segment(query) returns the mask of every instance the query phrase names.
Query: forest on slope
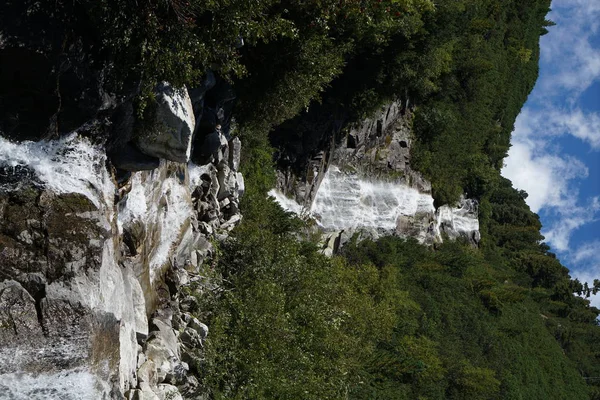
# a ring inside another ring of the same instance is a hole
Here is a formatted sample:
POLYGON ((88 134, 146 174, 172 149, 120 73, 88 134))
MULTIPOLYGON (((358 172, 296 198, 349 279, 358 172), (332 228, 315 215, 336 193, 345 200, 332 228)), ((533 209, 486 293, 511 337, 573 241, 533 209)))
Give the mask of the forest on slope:
MULTIPOLYGON (((417 106, 413 123, 417 141, 414 165, 432 181, 436 204, 452 203, 463 193, 479 199, 482 240, 477 250, 464 243, 447 242, 433 249, 394 237, 348 245, 340 256, 329 259, 321 256, 300 222, 263 198, 273 183, 272 152, 263 134, 304 107, 303 91, 288 102, 280 102, 297 84, 307 85, 302 68, 282 72, 275 43, 261 44, 249 60, 273 60, 275 64, 240 81, 240 88, 265 87, 273 91, 254 91, 250 101, 240 96, 240 132, 250 146, 244 166, 250 189, 243 203, 245 220, 209 271, 226 290, 218 296, 204 298, 204 316, 213 328, 203 364, 196 366, 201 380, 213 398, 354 399, 599 399, 600 349, 599 311, 585 299, 596 290, 573 279, 544 243, 539 219, 525 203, 526 193, 515 189, 499 172, 510 143, 514 121, 537 78, 540 37, 553 22, 544 19, 550 2, 441 1, 434 5, 426 2, 382 26, 366 25, 376 30, 354 42, 342 36, 341 44, 352 44, 332 78, 310 106, 336 113, 341 109, 353 121, 370 114, 379 105, 399 96, 417 106)), ((328 35, 345 33, 329 19, 328 35)), ((371 6, 398 6, 401 2, 368 2, 371 6)), ((310 114, 305 111, 292 120, 295 125, 310 114)), ((335 61, 334 52, 314 63, 335 61)), ((373 7, 371 19, 381 22, 373 7)))
POLYGON ((597 290, 573 280, 542 240, 539 218, 525 204, 526 193, 515 190, 498 172, 508 149, 514 121, 537 78, 540 38, 553 23, 545 19, 551 0, 251 0, 92 0, 41 2, 30 0, 8 0, 0 22, 14 38, 30 36, 42 52, 48 47, 59 48, 70 37, 79 37, 94 63, 111 66, 102 77, 115 93, 125 96, 135 87, 137 115, 143 116, 157 82, 165 81, 194 88, 208 69, 232 83, 237 93, 236 131, 245 144, 242 165, 248 188, 242 205, 244 221, 204 271, 210 284, 190 293, 199 297, 198 315, 211 326, 210 337, 193 368, 210 399, 264 399, 600 399, 600 331, 597 318, 600 312, 584 299, 597 290), (273 152, 267 136, 285 121, 297 123, 315 109, 344 114, 348 121, 356 121, 398 97, 415 108, 413 124, 417 144, 413 150, 413 165, 431 180, 437 205, 454 202, 463 193, 480 201, 481 244, 477 250, 462 242, 450 242, 431 248, 393 237, 347 245, 342 255, 329 259, 323 256, 301 222, 264 198, 275 182, 273 152), (39 32, 24 32, 9 11, 26 4, 29 18, 38 19, 39 32))

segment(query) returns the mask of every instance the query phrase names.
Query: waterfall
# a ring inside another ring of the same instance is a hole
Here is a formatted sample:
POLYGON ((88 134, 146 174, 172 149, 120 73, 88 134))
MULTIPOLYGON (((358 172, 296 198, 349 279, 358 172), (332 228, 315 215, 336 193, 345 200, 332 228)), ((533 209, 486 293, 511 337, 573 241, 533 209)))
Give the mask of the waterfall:
MULTIPOLYGON (((23 168, 29 169, 44 186, 55 193, 79 193, 90 199, 97 208, 103 207, 112 208, 115 187, 105 167, 106 156, 102 148, 91 143, 88 139, 80 137, 75 133, 57 140, 49 141, 13 143, 0 136, 0 167, 16 170, 23 168)), ((0 190, 13 190, 16 188, 0 187, 0 190)))
POLYGON ((444 233, 452 239, 462 236, 478 241, 478 236, 477 201, 462 198, 457 207, 443 206, 435 210, 433 196, 406 185, 378 179, 370 179, 353 172, 344 172, 339 167, 332 165, 325 174, 309 210, 275 189, 268 192, 285 210, 314 218, 324 231, 332 232, 365 228, 381 230, 405 236, 413 236, 422 242, 441 241, 444 233))
POLYGON ((415 189, 407 186, 389 182, 365 179, 353 173, 345 173, 333 165, 326 174, 316 195, 310 212, 326 230, 338 230, 358 228, 379 228, 387 230, 395 230, 399 216, 412 216, 424 213, 434 213, 433 199, 430 195, 420 193, 415 189))

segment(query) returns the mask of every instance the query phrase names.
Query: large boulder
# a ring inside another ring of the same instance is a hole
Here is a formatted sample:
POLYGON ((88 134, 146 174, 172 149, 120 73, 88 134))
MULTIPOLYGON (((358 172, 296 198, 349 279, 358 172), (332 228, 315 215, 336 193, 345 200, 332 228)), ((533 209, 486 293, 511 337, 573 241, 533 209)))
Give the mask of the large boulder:
POLYGON ((177 89, 165 82, 156 87, 156 102, 150 107, 155 107, 152 120, 143 122, 143 126, 139 130, 135 142, 138 148, 147 155, 181 163, 187 162, 190 158, 192 138, 195 125, 195 120, 192 102, 186 88, 177 89))
POLYGON ((178 341, 175 332, 171 326, 165 321, 155 318, 152 322, 155 329, 151 332, 150 337, 146 344, 145 353, 148 358, 148 362, 153 362, 156 367, 157 374, 156 375, 158 383, 164 382, 167 376, 174 372, 176 365, 180 363, 180 354, 178 341))

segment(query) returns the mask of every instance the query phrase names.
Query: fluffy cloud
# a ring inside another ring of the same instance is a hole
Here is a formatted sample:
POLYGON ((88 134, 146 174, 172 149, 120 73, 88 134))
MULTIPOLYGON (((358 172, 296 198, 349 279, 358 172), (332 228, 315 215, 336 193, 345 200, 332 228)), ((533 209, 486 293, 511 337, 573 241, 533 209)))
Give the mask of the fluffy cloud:
POLYGON ((593 40, 600 26, 600 2, 587 0, 554 0, 552 4, 553 10, 548 17, 558 24, 550 29, 550 34, 543 37, 541 44, 541 53, 543 62, 547 63, 550 74, 542 76, 540 84, 544 89, 545 94, 551 93, 564 95, 564 90, 571 91, 571 101, 600 78, 600 54, 594 49, 593 40))
MULTIPOLYGON (((583 244, 576 249, 571 256, 572 261, 580 265, 590 265, 595 266, 600 270, 600 239, 589 242, 583 244)), ((600 278, 600 275, 596 278, 600 278)))
POLYGON ((513 182, 513 186, 526 191, 529 195, 527 202, 531 209, 536 213, 545 207, 553 207, 571 209, 575 207, 578 199, 578 192, 570 180, 586 178, 588 170, 582 162, 575 158, 568 156, 562 157, 544 152, 544 147, 537 142, 529 140, 514 141, 507 158, 502 174, 513 182))
POLYGON ((555 105, 545 105, 538 108, 534 109, 528 107, 523 109, 515 123, 515 130, 513 134, 514 141, 531 141, 536 140, 540 142, 547 143, 549 138, 570 135, 581 140, 589 145, 594 150, 600 150, 600 114, 592 112, 585 112, 578 108, 569 110, 564 107, 555 105))
POLYGON ((553 217, 551 223, 545 223, 546 227, 542 233, 556 251, 565 252, 569 250, 570 239, 573 233, 581 227, 596 220, 600 210, 600 202, 598 198, 592 198, 582 204, 577 187, 578 181, 586 178, 588 174, 588 168, 579 160, 571 156, 554 153, 548 142, 536 141, 516 134, 502 173, 504 176, 511 180, 515 187, 524 190, 528 193, 527 203, 534 212, 538 213, 543 209, 548 215, 553 217))
POLYGON ((578 158, 568 154, 561 148, 559 138, 569 135, 586 143, 592 151, 600 151, 600 114, 582 110, 577 104, 581 95, 593 84, 600 79, 600 51, 596 48, 600 38, 600 1, 578 0, 554 0, 549 18, 557 23, 541 41, 541 70, 540 79, 526 107, 516 121, 512 144, 502 172, 517 188, 527 191, 529 195, 527 202, 534 212, 544 211, 544 234, 548 243, 557 251, 579 266, 581 257, 590 252, 589 248, 579 248, 579 259, 571 256, 571 236, 577 229, 600 218, 600 202, 597 197, 581 198, 578 188, 588 176, 588 168, 578 158))
POLYGON ((543 209, 550 218, 551 222, 546 221, 543 233, 547 241, 558 252, 568 252, 572 234, 581 227, 596 220, 600 212, 600 202, 598 198, 580 199, 578 184, 588 176, 588 169, 584 163, 575 157, 564 153, 554 140, 560 136, 569 135, 579 138, 589 144, 592 150, 600 150, 600 117, 596 114, 587 114, 578 109, 567 113, 558 107, 545 107, 538 109, 525 108, 516 121, 511 147, 502 174, 513 182, 513 186, 526 191, 529 195, 527 202, 533 212, 539 213, 543 209))
POLYGON ((551 244, 557 251, 566 252, 570 251, 570 240, 573 233, 578 229, 586 225, 596 221, 600 210, 600 203, 597 198, 592 198, 588 205, 580 207, 576 206, 569 209, 565 209, 557 208, 553 210, 557 215, 557 219, 552 223, 542 233, 545 237, 547 242, 551 244))

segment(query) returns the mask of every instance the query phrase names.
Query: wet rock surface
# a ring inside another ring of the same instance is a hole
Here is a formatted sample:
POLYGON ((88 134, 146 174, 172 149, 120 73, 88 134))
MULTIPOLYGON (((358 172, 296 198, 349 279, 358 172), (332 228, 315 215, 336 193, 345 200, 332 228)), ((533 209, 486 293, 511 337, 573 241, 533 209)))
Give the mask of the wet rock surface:
MULTIPOLYGON (((124 291, 118 292, 118 283, 107 286, 104 279, 123 279, 121 272, 111 267, 104 245, 112 233, 106 227, 103 213, 86 198, 77 194, 58 195, 41 189, 26 187, 14 192, 0 194, 0 263, 4 280, 0 284, 0 376, 4 380, 16 373, 51 375, 64 373, 83 374, 96 383, 83 391, 82 398, 88 398, 101 394, 95 386, 102 387, 105 394, 115 391, 128 380, 126 371, 119 377, 119 368, 121 352, 120 335, 121 329, 128 330, 119 320, 126 311, 126 302, 131 299, 124 291), (117 290, 119 297, 118 302, 108 305, 103 298, 104 293, 118 294, 112 290, 117 290)), ((34 392, 44 385, 44 380, 30 380, 23 390, 34 392)))
POLYGON ((191 368, 183 359, 198 359, 198 353, 181 343, 184 332, 188 345, 201 344, 209 330, 188 314, 196 309, 195 297, 179 292, 197 279, 200 265, 213 254, 212 241, 223 237, 240 222, 239 199, 245 188, 239 169, 241 142, 231 137, 235 93, 231 85, 209 70, 194 88, 175 88, 164 82, 156 88, 156 102, 149 102, 152 118, 142 121, 134 100, 140 90, 139 77, 135 73, 119 84, 111 76, 112 60, 102 51, 104 39, 88 29, 73 30, 66 20, 87 13, 78 2, 55 4, 27 0, 6 2, 1 12, 0 58, 7 61, 0 72, 0 398, 61 399, 180 399, 179 390, 196 397, 198 384, 188 372, 191 368), (192 150, 201 156, 191 162, 192 150))
POLYGON ((476 201, 465 199, 454 205, 445 205, 436 209, 431 194, 431 184, 418 172, 411 169, 410 152, 413 139, 411 128, 412 112, 396 101, 381 109, 372 117, 352 125, 335 129, 336 124, 330 121, 328 131, 316 131, 308 134, 300 125, 297 133, 299 138, 319 137, 320 148, 312 150, 310 157, 299 157, 298 152, 307 148, 303 141, 298 143, 298 148, 288 145, 281 150, 278 174, 277 190, 270 192, 282 206, 288 210, 314 219, 319 227, 326 232, 323 238, 323 253, 334 254, 352 236, 375 238, 388 234, 415 238, 423 243, 435 243, 447 238, 452 239, 463 238, 474 244, 478 244, 479 238, 476 201))
MULTIPOLYGON (((241 144, 238 139, 228 140, 223 132, 218 132, 219 147, 212 149, 208 163, 200 165, 144 155, 130 140, 120 144, 122 151, 110 154, 112 165, 120 167, 114 177, 106 168, 106 155, 103 148, 75 134, 54 141, 17 144, 0 138, 0 367, 0 399, 15 397, 81 399, 143 398, 162 399, 181 398, 180 389, 189 396, 198 396, 198 383, 190 374, 191 367, 188 361, 200 362, 202 345, 209 329, 189 313, 198 311, 196 299, 181 291, 198 281, 200 267, 213 253, 212 240, 223 237, 241 221, 239 198, 244 192, 243 176, 238 172, 241 144)), ((187 133, 171 131, 180 139, 174 146, 172 142, 153 142, 165 151, 161 156, 187 161, 194 127, 187 133)), ((171 117, 162 114, 164 124, 173 123, 171 117)), ((178 97, 191 109, 191 99, 178 97)))

